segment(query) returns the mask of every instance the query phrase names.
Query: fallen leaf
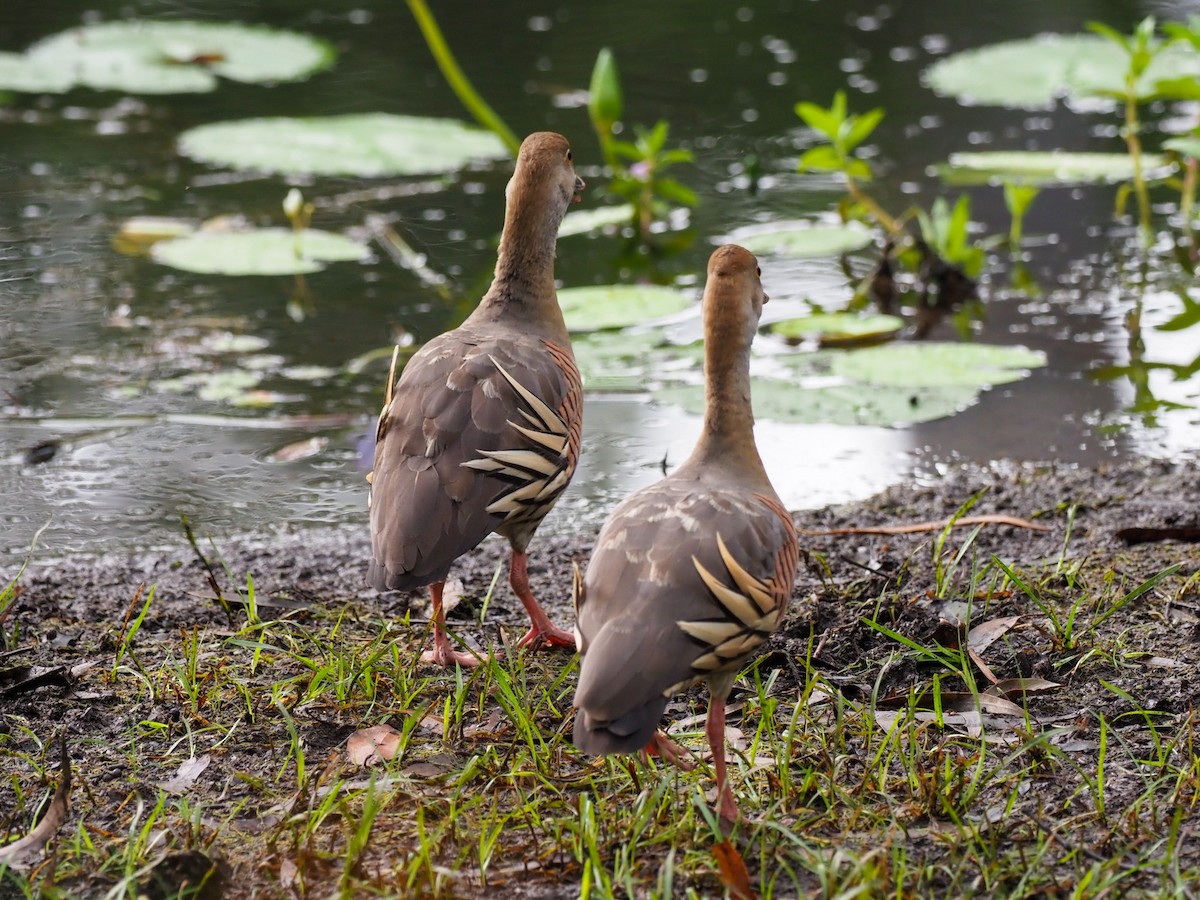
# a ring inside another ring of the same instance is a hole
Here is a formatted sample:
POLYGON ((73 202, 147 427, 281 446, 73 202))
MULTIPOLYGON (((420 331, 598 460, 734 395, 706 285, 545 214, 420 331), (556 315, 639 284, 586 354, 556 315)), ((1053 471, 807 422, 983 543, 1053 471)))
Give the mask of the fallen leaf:
POLYGON ((727 840, 714 844, 713 850, 718 866, 721 881, 729 891, 730 896, 736 900, 757 900, 758 895, 751 886, 749 872, 740 852, 727 840))
POLYGON ((970 648, 980 653, 986 650, 993 643, 1010 630, 1019 620, 1021 616, 1011 616, 992 619, 974 626, 970 630, 968 634, 968 644, 970 648))
POLYGON ((947 519, 901 525, 821 530, 798 530, 800 534, 817 536, 859 534, 897 535, 941 531, 948 526, 955 527, 994 524, 1040 531, 1050 531, 1049 527, 1016 517, 999 514, 989 514, 974 516, 965 516, 951 522, 947 519))
POLYGON ((1044 693, 1060 688, 1061 684, 1035 677, 1029 678, 1011 678, 997 682, 986 690, 986 694, 1008 697, 1020 697, 1044 693))
POLYGON ((288 444, 269 454, 268 459, 274 462, 286 462, 302 460, 319 454, 329 444, 329 439, 325 437, 312 437, 307 439, 288 444))
POLYGON ((34 828, 25 836, 12 843, 0 848, 0 863, 14 864, 24 857, 41 850, 49 840, 68 815, 71 785, 71 762, 66 743, 67 733, 65 727, 60 736, 60 781, 47 812, 34 828))
POLYGON ((170 779, 158 785, 168 793, 181 794, 189 790, 211 762, 211 757, 208 753, 199 757, 192 757, 182 763, 174 776, 170 779))
POLYGON ((52 686, 71 687, 71 680, 64 666, 47 667, 29 666, 19 666, 0 672, 0 685, 8 684, 0 689, 0 697, 9 697, 32 691, 44 686, 52 686))
POLYGON ((347 756, 352 764, 362 766, 372 765, 382 761, 392 759, 399 749, 402 734, 388 725, 377 725, 352 733, 347 742, 347 756))

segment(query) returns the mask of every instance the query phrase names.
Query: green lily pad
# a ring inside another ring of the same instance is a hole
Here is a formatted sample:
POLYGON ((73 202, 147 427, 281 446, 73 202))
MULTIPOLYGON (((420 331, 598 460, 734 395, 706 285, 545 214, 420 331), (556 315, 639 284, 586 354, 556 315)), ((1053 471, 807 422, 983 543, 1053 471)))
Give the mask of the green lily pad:
POLYGON ((64 93, 74 85, 74 78, 70 71, 46 62, 30 59, 26 54, 0 53, 0 90, 30 93, 64 93))
MULTIPOLYGON (((779 378, 757 377, 752 379, 752 402, 756 418, 794 424, 824 424, 884 427, 909 425, 948 417, 971 405, 977 398, 978 390, 970 386, 909 388, 884 388, 856 384, 809 386, 779 378)), ((704 410, 704 387, 699 385, 668 386, 654 394, 656 399, 676 405, 695 415, 702 415, 704 410)))
POLYGON ((1200 159, 1200 138, 1192 137, 1182 137, 1169 139, 1163 143, 1163 148, 1167 150, 1173 151, 1192 158, 1200 159))
MULTIPOLYGON (((882 426, 901 426, 947 417, 973 404, 985 387, 1017 380, 1026 376, 1029 369, 1045 365, 1045 355, 1018 347, 947 343, 891 344, 849 351, 835 350, 773 357, 796 371, 796 378, 760 377, 752 378, 752 397, 756 417, 784 422, 882 426)), ((701 415, 705 404, 702 384, 670 384, 655 392, 656 398, 701 415)))
MULTIPOLYGON (((947 184, 962 185, 1012 183, 1044 185, 1064 185, 1123 182, 1133 178, 1133 166, 1128 154, 1118 153, 994 151, 990 152, 966 152, 952 154, 947 162, 935 166, 939 175, 947 184)), ((1143 156, 1143 173, 1148 179, 1155 180, 1168 176, 1174 167, 1163 155, 1147 154, 1143 156)))
MULTIPOLYGON (((1072 35, 1045 34, 1033 38, 995 44, 951 55, 937 62, 924 72, 925 83, 939 94, 955 97, 965 103, 1030 109, 1047 108, 1063 97, 1098 97, 1122 90, 1129 56, 1114 43, 1097 35, 1084 34, 1072 35)), ((1150 97, 1156 93, 1158 82, 1200 75, 1200 54, 1181 44, 1174 44, 1157 55, 1137 84, 1139 96, 1150 97)))
POLYGON ((573 337, 572 343, 575 359, 581 373, 585 390, 592 392, 633 392, 645 390, 660 358, 669 351, 663 349, 665 335, 658 328, 642 331, 595 331, 573 337))
POLYGON ((367 177, 451 173, 474 161, 507 158, 509 150, 493 133, 452 120, 375 113, 305 118, 259 118, 209 124, 186 131, 178 139, 181 153, 207 163, 272 173, 338 175, 367 177))
POLYGON ((235 23, 139 21, 105 22, 71 29, 38 42, 27 50, 24 66, 12 64, 11 81, 0 67, 0 86, 16 90, 63 90, 76 85, 97 89, 156 94, 212 91, 217 86, 219 76, 244 83, 299 81, 332 64, 336 54, 330 43, 303 34, 235 23), (67 86, 39 86, 35 76, 49 68, 65 74, 67 86))
POLYGON ((564 219, 558 234, 559 238, 595 231, 606 227, 624 225, 633 222, 634 208, 629 204, 613 205, 569 212, 564 219))
POLYGON ((756 254, 806 258, 832 257, 864 248, 872 242, 872 234, 870 230, 853 223, 842 225, 816 225, 791 223, 767 230, 757 227, 732 233, 729 239, 756 254))
POLYGON ((950 387, 965 386, 979 388, 1016 381, 1026 376, 1029 369, 1043 367, 1046 363, 1045 354, 1024 348, 970 343, 936 342, 892 343, 890 344, 828 355, 829 373, 852 381, 875 386, 922 387, 950 387))
POLYGON ((575 332, 584 332, 625 327, 644 323, 680 312, 694 303, 690 296, 677 289, 653 285, 607 285, 563 289, 558 291, 558 299, 569 330, 575 332))
POLYGON ((896 316, 880 314, 868 315, 841 312, 818 314, 776 322, 769 326, 770 330, 790 340, 801 340, 814 337, 823 345, 831 346, 841 344, 888 340, 904 328, 904 320, 896 316))
POLYGON ((200 233, 154 244, 150 255, 157 262, 190 272, 230 275, 278 275, 311 273, 322 270, 326 262, 360 260, 367 252, 362 244, 341 235, 307 228, 299 234, 289 229, 273 228, 231 233, 200 233))

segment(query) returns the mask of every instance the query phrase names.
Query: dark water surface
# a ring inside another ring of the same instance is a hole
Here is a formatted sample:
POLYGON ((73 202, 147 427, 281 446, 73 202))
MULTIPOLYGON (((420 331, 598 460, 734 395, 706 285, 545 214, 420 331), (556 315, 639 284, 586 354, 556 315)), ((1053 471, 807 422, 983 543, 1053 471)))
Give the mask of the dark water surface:
MULTIPOLYGON (((179 515, 213 536, 305 523, 365 522, 365 489, 356 446, 380 406, 387 362, 315 380, 296 366, 341 369, 349 360, 390 343, 401 328, 423 341, 460 319, 489 280, 508 166, 469 172, 444 191, 403 196, 398 181, 258 178, 217 170, 177 156, 175 135, 197 124, 240 117, 377 111, 467 118, 440 77, 403 3, 173 2, 74 3, 30 4, 0 22, 0 50, 19 51, 41 37, 89 20, 135 16, 253 21, 311 32, 338 45, 338 64, 304 83, 266 87, 224 83, 212 94, 132 98, 80 90, 61 97, 17 96, 0 114, 0 575, 9 574, 43 523, 39 557, 180 542, 179 515), (369 214, 382 214, 470 299, 449 305, 383 254, 365 265, 339 264, 306 279, 308 313, 289 316, 293 279, 193 276, 114 252, 109 241, 121 220, 133 215, 212 216, 239 213, 256 222, 280 222, 279 202, 294 182, 318 205, 314 225, 332 230, 360 226, 369 214), (260 386, 292 398, 265 409, 240 409, 171 381, 198 372, 257 366, 270 373, 260 386), (273 451, 313 436, 327 441, 316 455, 286 463, 273 451), (24 460, 28 449, 49 439, 62 442, 54 458, 38 466, 24 460), (256 348, 230 344, 226 334, 260 339, 256 348)), ((893 209, 931 200, 940 189, 925 170, 957 149, 1000 148, 1122 149, 1109 115, 965 108, 920 86, 919 72, 943 53, 1042 31, 1074 31, 1091 18, 1125 29, 1147 12, 1179 16, 1169 5, 1120 2, 788 2, 455 3, 433 4, 451 45, 488 100, 517 133, 549 128, 569 135, 584 174, 596 186, 599 152, 580 101, 598 48, 611 45, 621 68, 628 122, 671 121, 673 138, 695 149, 696 163, 680 173, 704 198, 690 219, 699 236, 692 248, 657 265, 658 276, 697 279, 715 238, 745 224, 824 211, 840 196, 836 184, 793 172, 806 138, 792 109, 800 98, 824 103, 848 83, 854 109, 887 108, 877 136, 878 195, 893 209), (765 177, 757 195, 745 190, 743 163, 749 153, 760 159, 765 177)), ((789 506, 805 507, 852 499, 952 460, 1055 459, 1088 464, 1131 455, 1194 455, 1199 433, 1196 384, 1155 372, 1149 390, 1187 407, 1146 416, 1127 412, 1136 397, 1130 380, 1097 381, 1088 370, 1128 359, 1128 281, 1115 276, 1126 239, 1112 229, 1112 189, 1044 191, 1027 220, 1032 269, 1045 291, 1035 300, 1005 291, 1006 276, 995 274, 980 340, 1043 349, 1050 364, 1022 382, 990 391, 974 406, 951 418, 903 429, 759 424, 759 441, 771 474, 789 506)), ((592 527, 628 491, 652 480, 687 453, 700 424, 695 418, 640 397, 593 397, 587 402, 584 457, 574 485, 545 528, 592 527)), ((801 313, 806 299, 837 305, 846 294, 835 265, 771 259, 763 263, 772 317, 801 313)), ((1178 276, 1152 274, 1142 323, 1147 358, 1184 364, 1200 353, 1196 334, 1153 330, 1180 308, 1178 276)), ((560 243, 558 275, 566 286, 632 280, 645 273, 624 271, 614 238, 569 237, 560 243)), ((1008 228, 999 190, 978 189, 974 215, 995 232, 1008 228)))

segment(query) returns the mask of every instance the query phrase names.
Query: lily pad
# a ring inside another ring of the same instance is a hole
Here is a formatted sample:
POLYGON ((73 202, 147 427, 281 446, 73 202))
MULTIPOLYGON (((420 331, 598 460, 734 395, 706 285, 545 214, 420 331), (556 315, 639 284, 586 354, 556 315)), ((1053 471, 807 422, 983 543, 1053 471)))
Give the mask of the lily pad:
POLYGON ((72 75, 69 71, 46 62, 30 59, 26 54, 0 53, 0 89, 10 91, 30 93, 63 93, 70 89, 75 83, 72 75))
POLYGON ((585 391, 624 392, 644 390, 664 351, 659 351, 665 340, 663 332, 657 328, 643 331, 596 331, 574 337, 572 343, 575 359, 581 372, 585 391))
POLYGON ((872 233, 868 229, 853 223, 842 225, 823 225, 799 223, 782 224, 769 230, 759 227, 735 231, 729 239, 756 254, 808 258, 832 257, 864 248, 872 242, 872 233))
POLYGON ((790 340, 796 341, 815 337, 824 346, 888 340, 904 328, 904 320, 896 316, 880 314, 868 315, 840 312, 818 314, 772 323, 770 330, 790 340))
POLYGON ((680 312, 694 303, 690 296, 677 289, 653 285, 606 285, 563 289, 558 291, 558 297, 569 331, 584 332, 625 327, 644 323, 680 312))
POLYGON ((9 55, 6 64, 0 67, 0 87, 28 91, 63 91, 73 86, 151 94, 205 92, 215 89, 219 76, 237 81, 254 83, 297 81, 331 65, 336 54, 329 43, 304 34, 241 24, 183 21, 169 22, 138 20, 100 23, 71 29, 38 42, 25 53, 23 62, 9 55), (47 81, 39 74, 53 69, 60 73, 56 80, 47 81))
MULTIPOLYGON (((1046 185, 1066 185, 1122 182, 1133 179, 1132 163, 1128 154, 1116 153, 1005 151, 967 152, 952 154, 947 162, 935 167, 940 177, 949 184, 960 185, 1012 183, 1046 185)), ((1174 168, 1164 155, 1146 154, 1143 158, 1143 173, 1148 179, 1155 180, 1168 176, 1174 168)))
MULTIPOLYGON (((752 402, 756 418, 786 423, 886 427, 915 424, 947 417, 971 405, 977 398, 978 390, 970 386, 879 389, 875 386, 851 384, 809 386, 799 382, 775 378, 757 377, 752 379, 752 402)), ((704 387, 697 385, 667 387, 654 394, 658 400, 675 404, 696 415, 702 415, 704 410, 704 387)))
POLYGON ((230 233, 197 233, 186 237, 155 243, 151 250, 151 257, 157 262, 190 272, 230 275, 278 275, 311 273, 322 270, 326 262, 360 260, 366 253, 366 248, 361 244, 342 235, 311 229, 298 233, 283 227, 230 233))
POLYGON ((1200 159, 1200 138, 1192 137, 1181 137, 1167 140, 1163 144, 1164 149, 1176 152, 1191 158, 1200 159))
POLYGON ((1045 366, 1046 359, 1043 353, 1022 348, 971 343, 934 342, 915 342, 884 345, 828 355, 830 374, 853 381, 878 386, 921 387, 949 387, 966 386, 978 388, 1017 381, 1025 377, 1030 369, 1045 366))
MULTIPOLYGON (((948 343, 924 343, 916 344, 892 344, 850 351, 842 350, 783 355, 773 357, 796 371, 796 378, 760 377, 752 378, 752 398, 756 417, 791 423, 887 426, 897 426, 930 421, 951 415, 973 404, 985 387, 1020 380, 1030 369, 1045 365, 1045 355, 1019 347, 948 343)), ((678 405, 698 415, 704 411, 704 394, 702 384, 669 385, 655 392, 655 398, 678 405)))
MULTIPOLYGON (((939 94, 955 97, 964 103, 1029 109, 1050 108, 1060 99, 1067 97, 1096 97, 1123 90, 1124 77, 1128 67, 1128 55, 1114 43, 1097 35, 1082 34, 1072 35, 1046 34, 1032 38, 995 44, 951 55, 937 62, 924 72, 925 83, 939 94)), ((1174 44, 1157 54, 1138 83, 1138 94, 1143 97, 1154 96, 1158 82, 1200 75, 1200 54, 1181 44, 1174 44)))
POLYGON ((633 222, 634 208, 630 203, 612 206, 604 206, 591 209, 569 212, 564 219, 558 234, 559 238, 587 233, 611 226, 625 225, 633 222))
POLYGON ((256 118, 205 125, 184 132, 178 141, 181 153, 207 163, 280 174, 309 174, 372 177, 451 173, 474 161, 507 158, 508 150, 495 134, 453 120, 374 113, 304 118, 256 118))

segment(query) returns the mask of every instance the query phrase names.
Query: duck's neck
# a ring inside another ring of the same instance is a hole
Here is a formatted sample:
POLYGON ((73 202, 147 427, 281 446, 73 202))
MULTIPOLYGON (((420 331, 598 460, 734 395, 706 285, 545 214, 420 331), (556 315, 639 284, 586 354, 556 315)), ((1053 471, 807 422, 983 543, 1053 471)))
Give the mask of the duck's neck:
POLYGON ((706 402, 702 434, 691 457, 699 466, 733 471, 751 480, 767 482, 767 476, 755 443, 749 368, 749 345, 743 336, 708 328, 705 340, 706 402))
POLYGON ((553 330, 565 330, 554 287, 554 267, 557 233, 563 215, 534 203, 522 202, 523 198, 514 193, 508 199, 504 228, 501 236, 493 281, 477 311, 480 317, 495 319, 515 315, 532 324, 542 323, 553 330))

